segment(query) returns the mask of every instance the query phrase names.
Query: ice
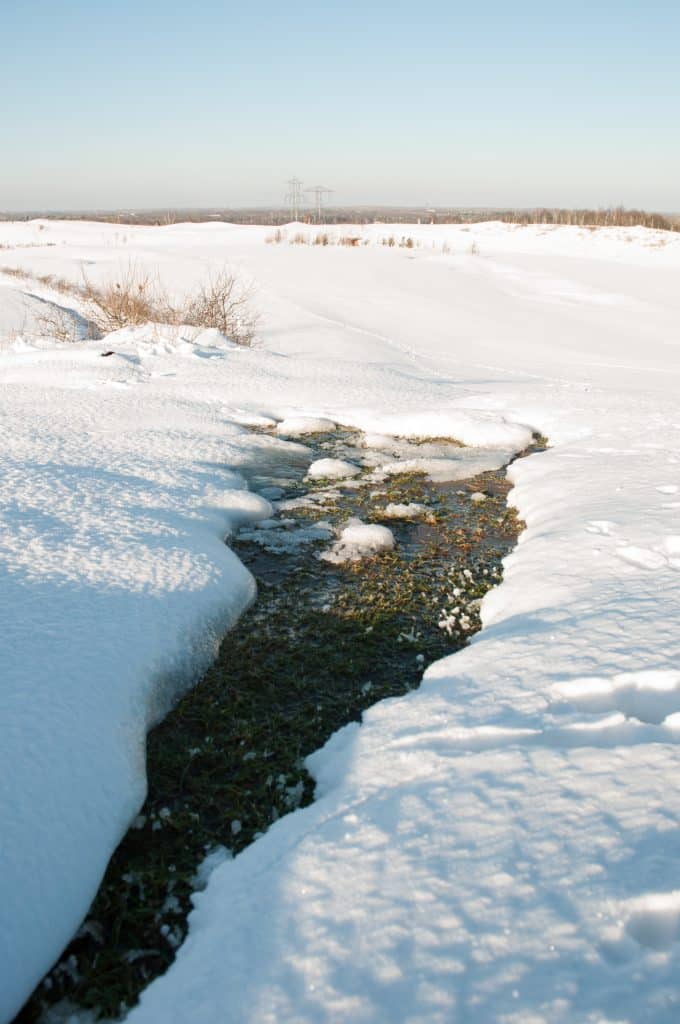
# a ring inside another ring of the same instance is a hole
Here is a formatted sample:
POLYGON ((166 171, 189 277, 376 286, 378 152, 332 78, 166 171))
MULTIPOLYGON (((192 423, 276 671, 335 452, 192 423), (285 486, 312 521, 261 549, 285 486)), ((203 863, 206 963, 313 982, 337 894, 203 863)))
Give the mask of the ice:
POLYGON ((309 526, 295 527, 295 521, 283 522, 279 521, 271 523, 271 528, 265 531, 257 530, 240 531, 239 539, 251 542, 274 554, 285 554, 293 552, 303 546, 328 540, 334 534, 331 525, 321 521, 309 526), (291 529, 286 529, 286 525, 290 525, 291 529))

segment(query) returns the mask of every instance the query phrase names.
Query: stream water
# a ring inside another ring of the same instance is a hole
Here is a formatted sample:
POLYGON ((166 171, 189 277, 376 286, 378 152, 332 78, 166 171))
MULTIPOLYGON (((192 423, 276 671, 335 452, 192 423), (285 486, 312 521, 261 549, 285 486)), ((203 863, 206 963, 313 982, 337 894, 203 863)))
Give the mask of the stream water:
POLYGON ((65 998, 113 1018, 135 1001, 142 988, 167 968, 186 933, 191 893, 203 883, 199 866, 208 854, 214 863, 239 853, 282 815, 312 800, 314 785, 302 762, 334 732, 381 698, 398 696, 419 685, 427 664, 466 645, 480 625, 479 604, 486 591, 501 579, 502 557, 513 548, 522 525, 506 502, 509 486, 503 468, 452 481, 436 481, 413 469, 414 459, 428 459, 441 478, 442 459, 462 460, 473 451, 442 440, 423 445, 397 440, 378 449, 367 448, 356 430, 343 429, 311 436, 244 471, 250 487, 275 502, 273 519, 243 531, 229 542, 258 581, 258 599, 224 641, 215 665, 148 737, 149 794, 143 810, 114 855, 85 924, 16 1021, 35 1022, 46 1004, 65 998), (343 526, 353 520, 390 527, 395 547, 365 558, 325 560, 343 526), (352 480, 309 480, 306 476, 311 460, 331 457, 350 461, 361 470, 352 480))

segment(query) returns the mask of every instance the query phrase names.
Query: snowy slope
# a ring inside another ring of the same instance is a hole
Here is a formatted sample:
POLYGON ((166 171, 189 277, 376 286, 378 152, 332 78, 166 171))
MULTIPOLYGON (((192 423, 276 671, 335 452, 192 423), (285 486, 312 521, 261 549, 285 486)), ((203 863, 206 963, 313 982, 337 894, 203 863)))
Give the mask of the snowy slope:
POLYGON ((318 415, 382 432, 466 433, 469 442, 516 445, 529 425, 549 435, 553 449, 512 466, 513 499, 528 527, 499 587, 483 603, 484 630, 468 649, 431 667, 420 692, 378 705, 309 760, 320 799, 281 821, 238 858, 219 867, 197 900, 190 933, 173 968, 146 991, 130 1022, 296 1021, 676 1021, 679 1013, 678 738, 680 731, 680 365, 678 354, 680 239, 644 230, 515 229, 510 226, 367 228, 371 244, 357 249, 265 245, 266 229, 186 225, 160 229, 50 223, 0 226, 3 263, 73 277, 102 274, 129 258, 157 267, 178 291, 210 266, 227 261, 255 280, 264 317, 261 349, 239 352, 210 337, 194 344, 152 329, 106 341, 121 354, 102 361, 103 344, 26 351, 15 339, 0 358, 4 435, 2 486, 4 660, 2 702, 10 743, 2 743, 3 815, 3 1013, 8 1017, 78 924, 112 847, 143 798, 143 729, 208 659, 216 638, 252 596, 251 580, 220 540, 232 521, 265 514, 235 475, 286 442, 249 434, 242 424, 259 416, 318 415), (386 233, 413 235, 421 247, 395 250, 377 244, 386 233))

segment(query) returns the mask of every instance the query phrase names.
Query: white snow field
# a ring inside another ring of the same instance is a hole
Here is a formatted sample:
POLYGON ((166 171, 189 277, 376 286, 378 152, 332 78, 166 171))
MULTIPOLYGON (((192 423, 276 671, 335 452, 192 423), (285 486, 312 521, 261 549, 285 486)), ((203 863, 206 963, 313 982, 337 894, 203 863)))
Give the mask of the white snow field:
MULTIPOLYGON (((0 1019, 7 1022, 79 926, 114 846, 144 800, 144 732, 209 662, 219 639, 255 594, 252 579, 222 540, 231 529, 271 517, 269 502, 248 492, 240 473, 276 458, 320 419, 382 435, 449 436, 511 454, 537 429, 548 435, 552 448, 511 466, 512 500, 527 525, 500 584, 482 603, 483 628, 468 648, 430 667, 418 692, 379 704, 308 759, 318 800, 281 820, 237 858, 221 862, 195 900, 189 935, 170 970, 146 989, 128 1024, 393 1024, 676 1023, 680 1012, 680 236, 646 230, 519 227, 495 224, 460 227, 370 226, 360 247, 265 244, 271 229, 210 224, 149 228, 58 222, 0 224, 0 266, 100 280, 131 261, 155 270, 177 291, 224 263, 254 281, 263 317, 258 348, 239 350, 212 333, 196 337, 153 325, 75 346, 34 339, 29 320, 41 300, 62 302, 40 285, 0 276, 0 485, 2 661, 0 675, 0 1019), (247 430, 284 419, 291 440, 247 430), (380 245, 389 235, 413 237, 413 249, 380 245)), ((474 465, 485 453, 460 451, 474 465)))

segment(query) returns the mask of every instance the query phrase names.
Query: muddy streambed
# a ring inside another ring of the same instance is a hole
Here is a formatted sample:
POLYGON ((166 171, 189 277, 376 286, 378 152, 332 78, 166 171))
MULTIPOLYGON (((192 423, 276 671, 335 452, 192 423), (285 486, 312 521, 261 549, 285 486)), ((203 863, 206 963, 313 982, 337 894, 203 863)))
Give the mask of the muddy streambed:
MULTIPOLYGON (((191 894, 205 882, 200 866, 208 854, 213 864, 238 853, 282 815, 313 800, 314 785, 302 762, 336 730, 382 698, 399 696, 418 686, 427 664, 466 645, 480 625, 479 604, 486 591, 501 579, 501 559, 513 548, 522 525, 505 502, 509 488, 504 467, 455 481, 434 481, 416 470, 422 460, 459 459, 473 452, 443 440, 421 444, 382 440, 380 450, 366 448, 358 431, 343 429, 296 439, 306 446, 282 446, 269 463, 259 460, 246 475, 250 487, 273 501, 273 518, 242 532, 229 542, 257 579, 259 598, 224 641, 215 665, 148 737, 149 794, 143 810, 113 856, 86 922, 16 1021, 36 1022, 46 1004, 65 998, 114 1018, 136 1001, 140 991, 169 965, 186 933, 191 894), (338 543, 338 535, 353 520, 389 528, 395 547, 374 553, 338 543), (347 460, 358 468, 352 479, 307 479, 310 461, 329 458, 347 460)), ((538 440, 524 455, 543 446, 538 440)))

